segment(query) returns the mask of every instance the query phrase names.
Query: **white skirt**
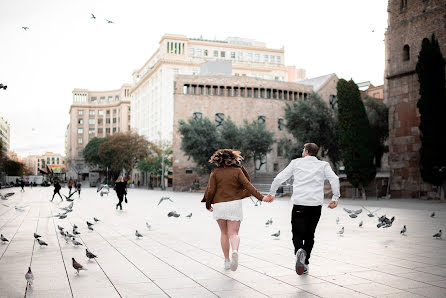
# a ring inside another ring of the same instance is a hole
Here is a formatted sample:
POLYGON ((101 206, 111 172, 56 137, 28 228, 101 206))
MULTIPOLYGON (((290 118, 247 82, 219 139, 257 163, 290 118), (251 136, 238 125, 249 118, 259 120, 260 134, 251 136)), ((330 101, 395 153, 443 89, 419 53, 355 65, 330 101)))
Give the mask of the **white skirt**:
POLYGON ((218 203, 213 204, 213 216, 215 220, 220 219, 222 219, 234 221, 242 221, 243 219, 243 215, 242 200, 233 200, 235 201, 231 201, 218 203))

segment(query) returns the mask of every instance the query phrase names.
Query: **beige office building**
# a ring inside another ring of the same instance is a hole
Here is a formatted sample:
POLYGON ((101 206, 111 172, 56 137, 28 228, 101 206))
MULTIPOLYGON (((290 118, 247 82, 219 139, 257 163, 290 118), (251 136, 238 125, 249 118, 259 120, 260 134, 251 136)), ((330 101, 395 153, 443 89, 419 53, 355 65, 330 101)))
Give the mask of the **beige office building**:
MULTIPOLYGON (((134 130, 151 141, 172 141, 174 124, 174 78, 178 75, 198 75, 200 71, 200 65, 209 61, 230 61, 232 65, 232 76, 249 77, 275 81, 286 81, 288 76, 288 70, 284 63, 284 48, 276 49, 266 47, 265 43, 249 39, 229 37, 225 40, 207 40, 200 38, 189 38, 183 35, 166 34, 160 40, 159 47, 142 67, 133 73, 133 86, 131 90, 132 121, 131 125, 134 130)), ((299 75, 295 73, 294 79, 299 75)))
POLYGON ((83 155, 83 150, 90 140, 95 137, 105 137, 120 132, 128 132, 130 129, 130 85, 125 84, 119 90, 103 91, 90 91, 86 89, 73 89, 73 102, 69 110, 70 116, 70 122, 67 128, 65 139, 66 151, 65 149, 68 162, 67 176, 77 177, 78 174, 86 178, 90 169, 84 162, 83 155))
POLYGON ((7 156, 7 154, 10 148, 10 126, 8 122, 2 117, 0 117, 0 140, 2 143, 2 148, 4 156, 7 156))

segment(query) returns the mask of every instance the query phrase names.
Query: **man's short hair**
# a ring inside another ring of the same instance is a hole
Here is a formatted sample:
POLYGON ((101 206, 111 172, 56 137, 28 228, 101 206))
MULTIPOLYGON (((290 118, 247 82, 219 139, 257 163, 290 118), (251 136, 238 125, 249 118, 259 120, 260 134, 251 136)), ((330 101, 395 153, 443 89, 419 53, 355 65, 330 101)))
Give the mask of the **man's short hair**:
POLYGON ((308 143, 304 144, 305 151, 306 150, 307 150, 309 155, 313 156, 317 156, 319 149, 318 145, 317 145, 314 143, 308 143))

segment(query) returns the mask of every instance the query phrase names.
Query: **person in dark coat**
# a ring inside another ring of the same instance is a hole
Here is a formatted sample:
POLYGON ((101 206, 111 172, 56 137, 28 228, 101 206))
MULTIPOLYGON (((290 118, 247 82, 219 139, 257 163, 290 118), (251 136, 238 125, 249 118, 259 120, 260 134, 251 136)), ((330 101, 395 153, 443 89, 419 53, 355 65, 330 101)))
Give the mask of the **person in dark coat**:
POLYGON ((81 182, 79 178, 76 183, 76 189, 78 193, 78 197, 80 198, 81 188, 81 182))
POLYGON ((127 194, 126 189, 126 183, 121 175, 117 180, 115 186, 115 190, 117 194, 119 201, 117 205, 116 203, 116 208, 117 210, 119 206, 121 211, 122 209, 122 203, 125 195, 127 194))
POLYGON ((71 194, 72 188, 74 184, 74 180, 70 177, 69 181, 68 182, 69 194, 71 194))
POLYGON ((21 192, 25 192, 24 188, 25 184, 25 181, 22 179, 21 178, 20 184, 21 188, 21 192))
POLYGON ((58 180, 57 179, 54 183, 54 191, 53 196, 51 200, 52 203, 53 200, 55 195, 58 194, 63 202, 63 199, 59 191, 60 191, 61 187, 58 180))

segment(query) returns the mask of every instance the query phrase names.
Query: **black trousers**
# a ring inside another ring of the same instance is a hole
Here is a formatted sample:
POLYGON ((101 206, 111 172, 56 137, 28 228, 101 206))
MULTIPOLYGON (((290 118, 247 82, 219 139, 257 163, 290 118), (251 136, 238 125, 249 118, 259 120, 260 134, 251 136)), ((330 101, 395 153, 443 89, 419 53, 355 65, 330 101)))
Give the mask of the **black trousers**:
POLYGON ((117 194, 119 201, 117 205, 118 206, 120 206, 121 211, 122 209, 122 205, 124 194, 117 194))
POLYGON ((55 191, 54 192, 54 193, 52 197, 51 202, 53 200, 55 195, 58 194, 63 202, 63 199, 59 191, 59 190, 55 191))
POLYGON ((307 255, 305 263, 309 265, 309 261, 314 243, 314 234, 319 220, 321 215, 321 206, 312 206, 294 205, 293 207, 291 219, 292 229, 293 238, 292 238, 295 250, 294 251, 295 254, 301 247, 305 250, 307 255))

